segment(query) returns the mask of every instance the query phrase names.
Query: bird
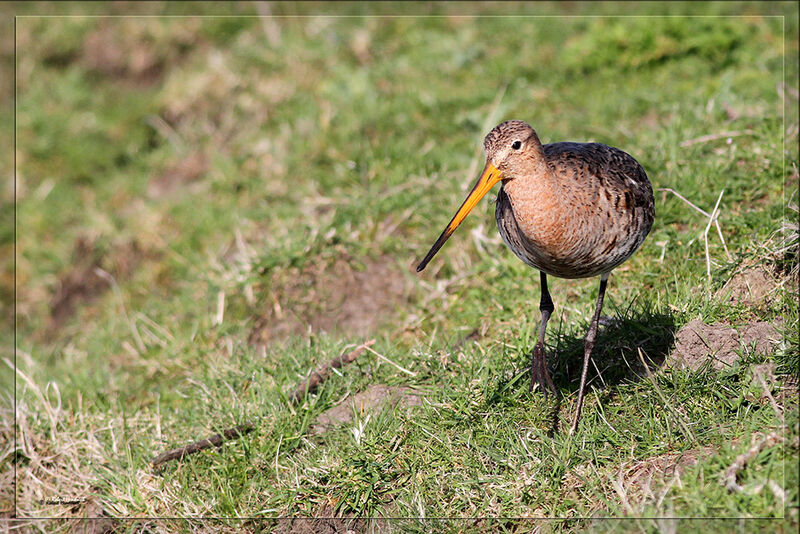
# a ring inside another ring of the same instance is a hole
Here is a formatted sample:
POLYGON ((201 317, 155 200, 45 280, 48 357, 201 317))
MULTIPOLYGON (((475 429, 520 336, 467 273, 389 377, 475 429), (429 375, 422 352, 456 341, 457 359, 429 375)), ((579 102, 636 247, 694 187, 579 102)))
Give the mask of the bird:
POLYGON ((486 135, 483 145, 486 156, 486 163, 475 185, 416 270, 422 271, 478 202, 499 182, 501 183, 496 202, 496 222, 503 241, 521 261, 539 271, 541 292, 540 305, 541 319, 538 341, 531 353, 531 391, 537 384, 546 398, 548 390, 557 393, 547 368, 544 344, 547 324, 555 308, 548 289, 548 275, 568 279, 601 277, 593 316, 584 340, 584 355, 577 402, 570 430, 571 436, 577 429, 583 405, 588 367, 596 339, 599 320, 610 273, 632 255, 641 245, 652 228, 655 217, 655 205, 652 187, 644 169, 635 158, 620 149, 600 143, 559 142, 542 144, 535 130, 524 120, 508 120, 497 125, 486 135))

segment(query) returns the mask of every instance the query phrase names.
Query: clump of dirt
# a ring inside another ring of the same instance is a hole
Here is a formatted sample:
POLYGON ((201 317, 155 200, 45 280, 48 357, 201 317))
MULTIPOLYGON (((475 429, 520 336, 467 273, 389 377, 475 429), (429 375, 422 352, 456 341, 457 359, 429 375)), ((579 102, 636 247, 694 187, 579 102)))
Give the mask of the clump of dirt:
POLYGON ((766 305, 772 301, 773 291, 778 283, 769 271, 762 266, 758 266, 737 272, 716 294, 730 304, 741 304, 754 307, 766 305))
POLYGON ((699 320, 693 320, 678 331, 675 338, 675 347, 668 359, 681 368, 698 369, 710 360, 715 369, 720 370, 731 365, 738 359, 740 346, 747 351, 752 350, 758 354, 764 354, 772 349, 772 345, 780 341, 781 336, 773 325, 767 322, 752 322, 741 326, 738 330, 728 325, 718 324, 708 325, 699 320))
POLYGON ((346 424, 352 421, 354 409, 361 413, 378 410, 386 405, 399 406, 404 409, 423 404, 421 397, 410 388, 382 385, 371 385, 368 389, 348 398, 321 414, 313 425, 308 430, 313 435, 319 435, 336 426, 346 424))
POLYGON ((128 279, 133 275, 143 256, 143 252, 136 240, 113 245, 105 251, 97 241, 82 237, 76 240, 73 255, 75 262, 71 268, 60 277, 54 294, 50 302, 50 323, 45 335, 50 340, 56 332, 73 314, 79 305, 84 305, 96 299, 110 288, 109 275, 119 283, 128 279))
POLYGON ((409 288, 404 277, 391 257, 382 256, 373 260, 366 260, 363 269, 358 269, 347 259, 337 259, 332 262, 308 264, 301 269, 291 268, 288 272, 276 273, 270 284, 274 289, 270 297, 271 305, 256 322, 248 337, 249 344, 264 345, 291 335, 320 332, 337 332, 355 336, 367 335, 389 320, 395 313, 398 305, 406 299, 409 288))
POLYGON ((156 198, 171 194, 179 189, 200 179, 208 171, 209 163, 208 159, 204 153, 197 151, 188 155, 176 163, 167 166, 161 174, 153 178, 148 185, 148 196, 151 198, 156 198))

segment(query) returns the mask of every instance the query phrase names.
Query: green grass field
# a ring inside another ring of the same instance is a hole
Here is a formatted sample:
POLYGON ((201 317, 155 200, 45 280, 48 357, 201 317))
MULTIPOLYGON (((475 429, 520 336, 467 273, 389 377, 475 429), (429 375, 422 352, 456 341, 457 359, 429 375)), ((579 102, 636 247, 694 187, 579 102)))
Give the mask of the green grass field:
MULTIPOLYGON (((77 526, 70 518, 100 515, 123 532, 224 531, 333 532, 337 529, 463 532, 708 532, 797 531, 798 519, 798 13, 796 3, 552 4, 152 4, 18 5, 16 25, 16 187, 3 187, 3 314, 17 329, 3 330, 2 417, 0 429, 0 518, 46 518, 23 527, 63 533, 77 526), (576 402, 584 338, 599 280, 550 280, 556 310, 548 328, 547 351, 560 399, 528 391, 528 366, 538 327, 539 277, 504 246, 494 225, 494 200, 483 200, 421 275, 413 271, 483 168, 482 138, 496 124, 511 117, 529 121, 543 141, 596 141, 619 147, 640 160, 656 191, 656 222, 643 247, 611 276, 583 417, 576 436, 566 432, 576 402), (154 469, 153 456, 249 421, 256 429, 244 436, 154 469), (373 338, 375 343, 295 405, 288 396, 317 367, 373 338), (141 14, 274 16, 94 17, 135 9, 141 14)), ((3 176, 15 165, 4 155, 3 176)))

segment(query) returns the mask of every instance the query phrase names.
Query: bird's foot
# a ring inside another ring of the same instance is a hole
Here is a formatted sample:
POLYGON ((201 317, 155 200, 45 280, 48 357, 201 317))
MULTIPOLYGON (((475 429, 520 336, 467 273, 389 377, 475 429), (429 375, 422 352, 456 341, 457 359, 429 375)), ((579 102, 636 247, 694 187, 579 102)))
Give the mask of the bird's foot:
POLYGON ((530 390, 532 391, 537 384, 547 400, 548 392, 556 393, 556 389, 552 381, 547 369, 544 346, 540 341, 534 348, 532 352, 531 377, 531 381, 530 390))

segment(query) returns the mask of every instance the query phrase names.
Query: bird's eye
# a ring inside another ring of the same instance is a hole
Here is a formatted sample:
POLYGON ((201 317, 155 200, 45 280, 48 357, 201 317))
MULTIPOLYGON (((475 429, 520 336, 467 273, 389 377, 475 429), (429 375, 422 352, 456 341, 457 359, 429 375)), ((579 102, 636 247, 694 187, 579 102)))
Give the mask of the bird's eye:
POLYGON ((518 150, 520 149, 522 144, 521 141, 517 140, 516 140, 511 145, 513 149, 518 150))

